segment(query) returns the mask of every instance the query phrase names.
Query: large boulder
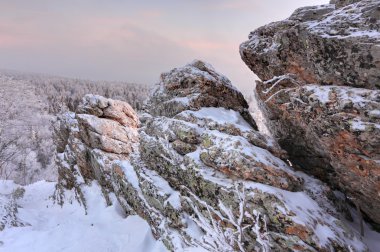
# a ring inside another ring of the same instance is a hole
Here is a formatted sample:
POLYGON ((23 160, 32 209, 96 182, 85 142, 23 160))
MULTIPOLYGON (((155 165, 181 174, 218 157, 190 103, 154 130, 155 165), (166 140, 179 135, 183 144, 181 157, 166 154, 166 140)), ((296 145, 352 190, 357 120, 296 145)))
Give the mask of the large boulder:
POLYGON ((279 144, 288 152, 290 159, 297 167, 317 176, 343 192, 373 221, 380 224, 380 138, 380 93, 379 89, 380 81, 380 2, 376 0, 364 0, 362 1, 336 1, 332 4, 322 6, 299 8, 289 19, 264 26, 251 33, 248 40, 241 45, 240 52, 243 60, 262 80, 257 83, 256 94, 267 120, 269 129, 275 138, 279 139, 279 144))
POLYGON ((262 27, 250 33, 249 40, 241 44, 240 53, 245 63, 263 80, 271 79, 275 76, 279 76, 290 73, 295 74, 298 80, 304 83, 329 84, 375 89, 380 88, 380 4, 379 0, 364 0, 360 1, 334 1, 345 6, 331 4, 327 5, 301 8, 295 11, 291 17, 283 21, 272 23, 262 27), (348 2, 356 2, 351 4, 348 2))
POLYGON ((215 71, 212 66, 204 62, 195 59, 193 62, 183 67, 176 68, 166 73, 161 74, 160 82, 157 86, 148 102, 151 115, 173 116, 184 110, 197 110, 203 107, 224 107, 228 109, 232 109, 240 113, 247 122, 255 129, 258 129, 248 110, 248 104, 241 93, 231 83, 229 79, 215 71))

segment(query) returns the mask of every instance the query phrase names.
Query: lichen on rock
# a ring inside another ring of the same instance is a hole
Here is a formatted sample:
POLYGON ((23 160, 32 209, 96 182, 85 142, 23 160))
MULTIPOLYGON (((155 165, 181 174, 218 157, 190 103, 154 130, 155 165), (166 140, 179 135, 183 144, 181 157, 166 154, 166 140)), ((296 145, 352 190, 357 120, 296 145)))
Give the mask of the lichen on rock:
POLYGON ((97 180, 102 187, 105 199, 108 199, 108 193, 112 191, 110 176, 113 160, 128 159, 129 154, 133 151, 133 144, 138 142, 138 136, 137 127, 139 123, 138 118, 135 112, 128 103, 105 98, 100 96, 86 95, 79 106, 77 113, 72 113, 64 114, 59 117, 56 133, 61 142, 66 143, 65 148, 58 148, 57 163, 59 176, 56 193, 55 197, 59 204, 63 204, 64 196, 64 190, 74 190, 77 200, 86 206, 85 198, 84 198, 81 187, 93 180, 97 180))
POLYGON ((257 84, 256 95, 267 119, 269 128, 274 137, 278 139, 280 146, 288 152, 290 160, 299 168, 318 177, 346 194, 348 199, 356 204, 373 222, 380 223, 380 181, 380 122, 376 112, 380 110, 380 94, 378 90, 380 81, 380 11, 380 2, 376 0, 350 1, 339 0, 327 5, 301 8, 297 10, 286 20, 269 24, 250 33, 249 40, 241 44, 240 51, 243 61, 262 79, 257 84))

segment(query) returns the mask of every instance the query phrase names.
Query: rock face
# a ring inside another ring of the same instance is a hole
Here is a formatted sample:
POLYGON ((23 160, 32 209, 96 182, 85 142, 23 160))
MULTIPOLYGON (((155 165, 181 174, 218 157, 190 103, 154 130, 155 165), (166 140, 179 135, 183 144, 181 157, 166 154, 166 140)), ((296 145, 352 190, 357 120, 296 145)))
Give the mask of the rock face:
POLYGON ((114 193, 127 214, 138 214, 150 224, 155 237, 163 241, 170 251, 185 251, 189 247, 215 251, 367 251, 366 247, 355 234, 338 219, 340 215, 332 204, 333 195, 329 188, 322 183, 300 172, 296 172, 281 159, 287 156, 273 139, 257 131, 253 120, 245 111, 246 103, 241 93, 234 88, 226 78, 219 74, 209 65, 199 60, 164 74, 148 102, 145 112, 140 115, 141 126, 139 130, 139 138, 135 137, 137 121, 133 112, 121 114, 127 115, 129 124, 111 132, 102 129, 113 129, 114 121, 121 122, 112 117, 111 123, 103 128, 103 113, 91 112, 100 109, 104 111, 101 97, 86 97, 82 103, 96 104, 76 115, 66 125, 78 123, 79 127, 71 131, 66 150, 59 158, 61 179, 59 188, 80 188, 95 179, 102 186, 105 194, 114 193), (91 132, 126 143, 119 133, 123 130, 128 131, 129 146, 105 144, 106 140, 98 142, 99 136, 92 137, 91 132), (223 91, 218 93, 211 89, 223 91))
POLYGON ((380 88, 380 34, 380 4, 378 0, 357 1, 353 4, 347 4, 355 1, 336 1, 344 7, 337 7, 333 4, 321 6, 301 8, 295 11, 291 17, 284 21, 269 24, 258 29, 249 35, 249 40, 240 46, 240 52, 243 59, 250 68, 263 80, 271 79, 275 76, 279 76, 290 73, 295 75, 299 81, 306 83, 345 85, 356 87, 374 89, 380 88))
POLYGON ((233 86, 228 78, 218 73, 208 64, 204 62, 196 60, 191 64, 180 68, 176 68, 167 73, 161 74, 161 89, 156 89, 154 95, 148 100, 151 115, 169 116, 173 116, 184 110, 198 110, 202 107, 222 107, 234 110, 240 113, 247 122, 255 129, 258 129, 248 110, 248 104, 241 93, 233 86))
POLYGON ((57 160, 59 179, 57 186, 57 201, 62 204, 64 189, 75 190, 77 199, 85 205, 85 200, 81 191, 81 185, 93 180, 96 180, 102 186, 104 195, 108 200, 108 193, 113 190, 110 183, 111 167, 114 160, 126 160, 133 149, 133 144, 138 142, 138 135, 137 128, 139 121, 135 112, 128 103, 105 98, 100 96, 86 95, 79 106, 76 114, 73 113, 65 114, 59 117, 56 131, 58 135, 57 150, 58 151, 57 160), (65 149, 61 148, 66 144, 65 149))
POLYGON ((364 0, 362 1, 334 1, 329 5, 301 8, 295 11, 291 17, 286 20, 261 27, 249 35, 249 40, 241 44, 240 51, 243 61, 263 80, 257 84, 257 96, 266 115, 269 128, 274 136, 279 139, 279 144, 288 152, 291 161, 304 170, 315 175, 346 193, 348 198, 360 207, 362 211, 376 223, 380 223, 380 139, 380 55, 380 2, 376 0, 364 0))

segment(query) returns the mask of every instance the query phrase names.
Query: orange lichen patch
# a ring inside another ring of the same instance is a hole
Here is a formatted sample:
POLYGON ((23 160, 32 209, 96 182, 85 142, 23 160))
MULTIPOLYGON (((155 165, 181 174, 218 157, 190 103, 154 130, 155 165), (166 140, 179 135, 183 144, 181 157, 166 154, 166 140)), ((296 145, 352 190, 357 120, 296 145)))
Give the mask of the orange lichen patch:
POLYGON ((329 98, 332 102, 336 102, 337 100, 337 93, 332 91, 331 93, 330 91, 329 98))
POLYGON ((292 73, 302 78, 305 82, 306 83, 317 83, 317 80, 315 74, 314 74, 309 71, 307 71, 304 67, 300 66, 299 65, 298 63, 294 62, 293 61, 289 67, 288 66, 287 72, 292 73))
POLYGON ((297 225, 287 227, 285 230, 285 232, 286 234, 298 236, 301 240, 306 241, 309 237, 309 232, 306 228, 306 227, 299 225, 295 224, 297 225))
POLYGON ((213 213, 211 214, 213 219, 218 222, 222 220, 221 219, 217 214, 213 213))
POLYGON ((219 171, 225 174, 230 177, 234 174, 233 173, 229 167, 221 167, 220 166, 219 171))
POLYGON ((315 108, 314 110, 316 113, 315 117, 317 117, 319 115, 323 113, 323 109, 319 107, 315 108))
POLYGON ((357 138, 351 133, 345 130, 340 132, 339 132, 337 136, 333 139, 332 140, 330 145, 330 149, 338 155, 345 155, 346 151, 344 150, 349 149, 363 149, 358 142, 357 138))
POLYGON ((301 245, 297 244, 295 244, 292 249, 295 251, 308 251, 309 249, 301 245))
POLYGON ((284 111, 284 113, 286 113, 288 106, 285 104, 281 104, 279 107, 280 110, 284 111))
POLYGON ((124 173, 120 167, 119 166, 115 166, 113 170, 116 174, 122 177, 124 177, 124 173))
POLYGON ((359 155, 355 153, 350 153, 350 150, 360 150, 364 155, 369 156, 368 154, 360 144, 356 136, 351 133, 347 131, 341 131, 335 138, 330 141, 330 145, 329 147, 334 156, 341 160, 342 163, 346 165, 347 169, 359 176, 367 177, 372 173, 376 174, 380 174, 379 165, 374 162, 370 160, 366 160, 359 155))
POLYGON ((338 136, 342 139, 346 141, 351 140, 351 141, 354 140, 355 137, 349 132, 347 131, 341 131, 338 136))
POLYGON ((342 131, 338 133, 338 134, 332 142, 334 145, 331 147, 335 147, 349 149, 357 149, 361 151, 364 155, 370 156, 371 155, 367 152, 365 150, 358 140, 358 137, 356 136, 352 133, 345 130, 342 131))

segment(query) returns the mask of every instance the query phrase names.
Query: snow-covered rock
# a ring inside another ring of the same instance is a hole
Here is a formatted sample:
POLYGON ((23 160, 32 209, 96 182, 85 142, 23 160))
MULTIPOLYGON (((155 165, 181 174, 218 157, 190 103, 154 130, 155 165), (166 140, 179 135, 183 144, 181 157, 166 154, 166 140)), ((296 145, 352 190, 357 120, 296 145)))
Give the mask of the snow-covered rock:
MULTIPOLYGON (((344 251, 366 251, 366 247, 361 241, 358 235, 339 220, 340 215, 329 198, 333 198, 331 190, 320 182, 294 170, 284 162, 286 154, 273 139, 256 131, 256 125, 251 117, 246 118, 245 103, 240 92, 235 89, 225 77, 218 74, 207 63, 196 62, 162 75, 171 77, 160 82, 148 102, 144 113, 140 115, 141 126, 139 130, 139 138, 130 138, 130 151, 119 154, 116 148, 114 153, 107 152, 86 140, 88 130, 95 131, 102 128, 103 119, 99 113, 93 114, 87 124, 79 123, 88 114, 75 114, 79 126, 73 126, 72 120, 68 120, 73 128, 65 152, 59 155, 60 171, 60 182, 57 187, 56 199, 64 205, 65 191, 69 190, 88 209, 85 191, 92 180, 97 180, 108 204, 112 204, 112 194, 116 196, 125 214, 137 214, 149 223, 154 237, 162 242, 171 251, 203 250, 210 251, 282 251, 286 250, 319 251, 339 250, 344 251), (208 97, 211 91, 201 85, 205 79, 210 78, 205 82, 227 92, 212 93, 213 99, 221 101, 212 104, 209 99, 201 99, 192 104, 193 97, 208 97), (186 75, 186 89, 177 83, 186 75), (178 106, 179 101, 191 101, 178 106), (174 94, 180 94, 181 99, 176 99, 174 94), (162 104, 174 101, 170 106, 162 104)), ((103 132, 105 137, 119 136, 120 131, 103 132)), ((135 132, 135 124, 129 124, 124 130, 135 132)), ((95 98, 87 96, 84 101, 95 98)))
POLYGON ((147 103, 150 108, 150 113, 155 116, 172 116, 177 114, 182 111, 189 110, 198 110, 203 107, 224 107, 228 109, 232 109, 240 113, 243 117, 253 128, 258 129, 248 110, 248 104, 241 93, 232 85, 230 80, 223 75, 219 74, 212 66, 204 62, 195 59, 193 62, 182 67, 174 69, 166 73, 161 74, 160 83, 153 92, 147 103))
POLYGON ((291 17, 283 21, 275 22, 264 26, 250 33, 249 40, 241 44, 240 49, 241 56, 245 63, 264 81, 289 73, 296 75, 297 80, 304 83, 343 85, 373 89, 379 89, 380 63, 380 2, 376 0, 364 0, 360 1, 333 1, 334 4, 301 8, 295 11, 291 17))
POLYGON ((86 95, 78 107, 76 114, 71 113, 60 116, 58 120, 57 139, 60 139, 58 146, 66 143, 65 149, 58 147, 57 163, 59 176, 58 179, 56 197, 59 203, 63 205, 64 189, 75 190, 77 199, 86 207, 86 201, 83 195, 82 186, 87 182, 95 179, 102 186, 104 197, 108 198, 108 193, 112 191, 110 180, 111 167, 114 160, 126 160, 133 149, 133 144, 138 142, 138 135, 137 128, 139 121, 135 112, 128 103, 105 98, 100 96, 86 95), (59 152, 60 148, 63 152, 59 152))
MULTIPOLYGON (((327 198, 329 189, 325 186, 312 183, 312 179, 302 174, 297 173, 282 160, 286 155, 270 137, 261 134, 244 119, 239 112, 221 103, 211 108, 208 102, 187 109, 171 110, 177 112, 157 114, 158 101, 177 91, 170 87, 186 73, 188 82, 195 85, 194 89, 189 85, 186 89, 196 91, 198 75, 207 75, 208 69, 202 69, 203 73, 193 64, 170 72, 172 81, 161 81, 150 99, 146 111, 152 115, 144 115, 144 123, 140 131, 140 158, 132 160, 128 167, 135 170, 132 181, 121 187, 118 191, 134 209, 144 209, 148 212, 155 212, 161 218, 153 219, 148 215, 153 228, 172 250, 180 250, 187 246, 202 246, 208 250, 217 251, 304 250, 308 251, 337 249, 365 251, 365 247, 353 233, 338 220, 339 215, 327 198), (151 193, 152 187, 155 192, 161 192, 160 185, 168 183, 165 196, 161 198, 151 193), (315 201, 310 197, 317 194, 318 189, 320 197, 326 200, 315 201), (194 82, 188 73, 194 73, 194 82), (331 238, 325 240, 327 232, 331 238)), ((116 177, 120 180, 128 180, 128 174, 119 172, 116 177)), ((219 93, 219 99, 223 101, 228 94, 219 93)), ((122 171, 126 170, 121 163, 116 169, 122 171)), ((185 95, 190 99, 195 95, 190 92, 185 95)))
POLYGON ((295 11, 290 18, 264 26, 251 33, 248 41, 241 44, 240 51, 243 60, 263 81, 256 84, 257 98, 268 122, 268 129, 288 153, 290 161, 298 167, 316 176, 345 193, 350 201, 356 204, 373 222, 380 223, 380 143, 380 122, 378 114, 380 107, 380 33, 380 2, 376 0, 365 0, 359 1, 339 0, 327 5, 301 8, 295 11))

